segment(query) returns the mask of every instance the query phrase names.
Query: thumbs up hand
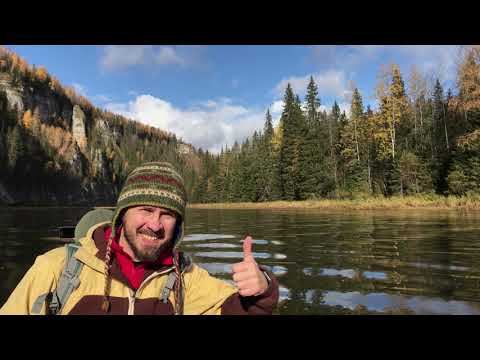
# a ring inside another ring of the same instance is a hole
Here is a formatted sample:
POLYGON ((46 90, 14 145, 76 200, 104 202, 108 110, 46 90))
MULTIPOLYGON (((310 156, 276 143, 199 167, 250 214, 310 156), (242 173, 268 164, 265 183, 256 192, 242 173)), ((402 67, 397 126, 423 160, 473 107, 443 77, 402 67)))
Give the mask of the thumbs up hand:
POLYGON ((241 296, 256 296, 260 295, 266 291, 268 287, 268 283, 266 277, 260 269, 253 256, 252 251, 252 238, 248 235, 244 241, 243 246, 244 258, 242 262, 234 264, 232 267, 233 273, 233 278, 241 296))

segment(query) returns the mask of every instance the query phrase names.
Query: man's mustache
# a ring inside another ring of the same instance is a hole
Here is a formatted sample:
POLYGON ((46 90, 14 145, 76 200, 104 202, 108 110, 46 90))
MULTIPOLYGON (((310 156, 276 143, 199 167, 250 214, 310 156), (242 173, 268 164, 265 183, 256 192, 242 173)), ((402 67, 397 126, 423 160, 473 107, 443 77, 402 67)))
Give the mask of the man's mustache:
POLYGON ((144 235, 152 237, 159 239, 164 237, 164 230, 160 230, 157 232, 156 233, 149 229, 141 229, 137 231, 138 236, 139 235, 144 235))

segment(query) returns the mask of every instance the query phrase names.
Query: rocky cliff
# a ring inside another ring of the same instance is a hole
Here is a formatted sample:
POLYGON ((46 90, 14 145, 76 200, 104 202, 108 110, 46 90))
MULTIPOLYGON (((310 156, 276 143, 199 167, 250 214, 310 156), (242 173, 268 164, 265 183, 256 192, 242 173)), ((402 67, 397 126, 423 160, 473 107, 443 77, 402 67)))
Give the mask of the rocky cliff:
POLYGON ((135 166, 145 161, 167 160, 176 163, 181 170, 187 162, 186 158, 194 153, 193 147, 176 141, 175 136, 94 107, 85 99, 55 83, 49 75, 35 78, 35 70, 20 72, 12 65, 9 56, 0 52, 0 165, 3 170, 0 174, 0 204, 52 204, 61 205, 84 204, 114 204, 124 178, 135 166))

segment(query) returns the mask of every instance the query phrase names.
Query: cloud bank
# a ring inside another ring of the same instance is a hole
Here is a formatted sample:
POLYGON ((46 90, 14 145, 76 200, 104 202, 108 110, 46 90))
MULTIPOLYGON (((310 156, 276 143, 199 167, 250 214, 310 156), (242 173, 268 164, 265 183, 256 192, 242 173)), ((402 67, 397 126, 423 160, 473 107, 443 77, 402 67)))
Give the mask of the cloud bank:
POLYGON ((143 94, 126 103, 110 103, 105 106, 108 110, 136 120, 142 123, 173 133, 178 137, 195 146, 217 153, 226 145, 231 147, 235 141, 241 142, 247 137, 251 136, 255 130, 259 130, 263 128, 266 110, 250 108, 234 104, 231 99, 223 98, 201 102, 192 107, 181 109, 164 100, 147 94, 143 94))

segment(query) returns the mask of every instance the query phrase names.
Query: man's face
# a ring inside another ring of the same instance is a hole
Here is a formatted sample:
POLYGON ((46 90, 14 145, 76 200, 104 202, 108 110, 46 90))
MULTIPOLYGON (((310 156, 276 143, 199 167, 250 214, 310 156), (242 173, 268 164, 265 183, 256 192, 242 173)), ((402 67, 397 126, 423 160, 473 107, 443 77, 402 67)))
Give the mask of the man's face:
POLYGON ((161 252, 170 246, 174 235, 176 222, 176 216, 174 212, 165 208, 150 206, 137 206, 128 208, 123 217, 123 226, 120 239, 120 244, 124 249, 134 260, 141 261, 153 261, 157 259, 161 252))

